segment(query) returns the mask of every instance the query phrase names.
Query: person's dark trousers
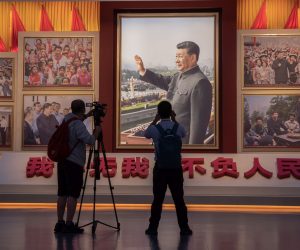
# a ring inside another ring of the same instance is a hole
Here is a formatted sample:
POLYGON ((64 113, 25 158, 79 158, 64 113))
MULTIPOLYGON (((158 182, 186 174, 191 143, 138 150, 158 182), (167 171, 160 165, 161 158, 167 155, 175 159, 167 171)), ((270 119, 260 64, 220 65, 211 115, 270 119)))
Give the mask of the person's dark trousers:
POLYGON ((161 216, 162 206, 167 188, 169 186, 176 209, 177 216, 179 227, 182 229, 188 227, 187 208, 183 199, 184 194, 183 187, 183 176, 182 169, 170 169, 172 170, 159 169, 155 165, 153 172, 153 194, 154 196, 151 208, 151 216, 149 220, 150 222, 149 228, 156 229, 158 228, 159 223, 161 216))

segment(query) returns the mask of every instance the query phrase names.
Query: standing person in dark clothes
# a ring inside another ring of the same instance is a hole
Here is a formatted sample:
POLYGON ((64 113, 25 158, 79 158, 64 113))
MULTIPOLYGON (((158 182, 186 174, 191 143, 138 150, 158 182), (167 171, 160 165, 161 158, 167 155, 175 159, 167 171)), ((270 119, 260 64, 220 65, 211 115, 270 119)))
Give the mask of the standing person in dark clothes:
POLYGON ((245 56, 244 63, 244 83, 247 84, 253 84, 254 82, 253 83, 252 71, 250 63, 250 58, 249 56, 245 56))
POLYGON ((35 136, 38 141, 40 141, 39 136, 39 132, 37 126, 37 118, 38 118, 41 113, 42 115, 42 107, 41 103, 37 101, 38 102, 34 102, 33 109, 33 119, 32 128, 35 136))
POLYGON ((5 146, 6 145, 6 141, 8 128, 8 123, 5 116, 2 116, 0 120, 0 126, 1 142, 2 146, 5 146))
POLYGON ((31 107, 27 107, 24 112, 24 141, 24 145, 36 145, 37 143, 35 139, 35 138, 32 127, 33 117, 33 110, 31 107))
POLYGON ((149 235, 157 235, 157 231, 161 215, 163 202, 167 188, 169 187, 175 204, 178 222, 180 229, 180 235, 191 235, 193 231, 189 228, 187 214, 187 208, 184 201, 183 180, 184 182, 181 164, 181 157, 180 152, 176 155, 164 156, 174 158, 179 157, 179 162, 175 165, 164 166, 161 164, 159 152, 162 152, 160 138, 162 135, 158 128, 160 125, 160 129, 165 131, 174 129, 174 126, 177 126, 177 130, 173 131, 178 137, 181 145, 181 140, 186 134, 184 128, 175 121, 175 114, 170 103, 167 101, 163 101, 158 104, 158 113, 145 132, 145 137, 149 139, 152 138, 155 146, 155 165, 153 171, 153 194, 154 196, 151 208, 151 216, 149 220, 150 223, 148 229, 144 232, 149 235))
POLYGON ((41 146, 42 145, 47 145, 49 141, 50 138, 55 131, 57 127, 59 124, 55 117, 52 113, 53 109, 52 110, 52 105, 49 103, 45 103, 43 106, 43 110, 41 114, 38 117, 36 122, 39 133, 41 146))
POLYGON ((288 64, 287 60, 283 57, 283 52, 279 51, 276 60, 275 59, 273 63, 272 66, 275 72, 275 83, 278 84, 287 84, 288 82, 288 64))
POLYGON ((69 123, 69 146, 72 151, 70 155, 65 159, 58 162, 57 170, 58 186, 57 213, 58 221, 55 226, 54 231, 56 233, 82 233, 84 230, 74 225, 73 220, 76 210, 77 200, 80 195, 80 193, 83 183, 83 173, 86 160, 86 144, 90 145, 94 145, 95 141, 99 136, 100 132, 100 127, 96 126, 92 136, 88 131, 83 122, 83 120, 92 115, 92 111, 85 115, 85 105, 83 101, 79 99, 72 101, 71 105, 72 113, 67 114, 64 119, 64 122, 74 118, 78 118, 69 123), (65 207, 67 209, 66 222, 64 218, 65 207))
POLYGON ((296 68, 298 63, 297 60, 297 56, 293 54, 292 53, 289 57, 288 64, 289 75, 289 79, 291 84, 295 84, 297 81, 297 77, 296 68))

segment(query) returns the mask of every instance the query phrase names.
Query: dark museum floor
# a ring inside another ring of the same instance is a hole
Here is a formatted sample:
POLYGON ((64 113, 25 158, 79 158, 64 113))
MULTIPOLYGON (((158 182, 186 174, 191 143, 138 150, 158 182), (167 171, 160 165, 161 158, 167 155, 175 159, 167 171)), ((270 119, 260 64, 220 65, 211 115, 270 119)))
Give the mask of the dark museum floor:
MULTIPOLYGON (((163 211, 158 237, 152 238, 145 235, 144 231, 148 223, 149 211, 119 210, 118 215, 121 226, 119 233, 114 229, 99 224, 93 238, 91 232, 91 226, 85 227, 85 232, 81 235, 54 235, 53 230, 56 219, 55 209, 0 209, 0 250, 19 249, 29 250, 42 249, 64 249, 68 250, 75 249, 134 250, 152 249, 173 250, 179 249, 202 250, 300 250, 300 214, 251 213, 215 212, 189 212, 190 226, 195 233, 191 236, 180 237, 176 219, 175 211, 163 211)), ((113 211, 100 211, 96 210, 96 219, 112 225, 117 225, 113 211)), ((82 225, 91 221, 92 211, 83 210, 80 223, 82 225)))

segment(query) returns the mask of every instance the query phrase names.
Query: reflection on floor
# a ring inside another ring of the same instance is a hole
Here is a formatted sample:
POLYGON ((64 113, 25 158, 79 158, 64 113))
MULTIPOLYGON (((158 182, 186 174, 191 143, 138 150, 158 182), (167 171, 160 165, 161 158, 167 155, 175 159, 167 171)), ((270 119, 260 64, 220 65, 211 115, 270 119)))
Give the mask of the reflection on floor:
MULTIPOLYGON (((185 249, 192 250, 277 250, 298 250, 300 245, 300 214, 253 213, 193 212, 189 213, 190 226, 195 233, 191 236, 180 237, 176 219, 176 213, 172 211, 163 211, 158 237, 150 238, 143 233, 148 224, 149 211, 118 211, 121 228, 119 232, 111 228, 98 224, 94 238, 91 233, 91 226, 85 227, 85 232, 81 235, 54 235, 53 230, 56 219, 55 209, 29 209, 0 209, 0 249, 6 250, 15 249, 33 250, 38 249, 77 250, 81 249, 126 250, 160 249, 165 250, 181 250, 185 249)), ((111 225, 117 225, 113 211, 96 211, 96 219, 111 225)), ((80 225, 86 224, 92 220, 92 211, 83 211, 80 221, 80 225)))

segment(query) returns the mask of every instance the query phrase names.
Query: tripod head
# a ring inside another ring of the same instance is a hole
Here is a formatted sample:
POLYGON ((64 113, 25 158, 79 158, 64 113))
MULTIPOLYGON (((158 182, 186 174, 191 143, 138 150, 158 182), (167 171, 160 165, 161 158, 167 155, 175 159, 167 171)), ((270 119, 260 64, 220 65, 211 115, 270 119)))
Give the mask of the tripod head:
POLYGON ((96 126, 100 126, 101 122, 103 121, 100 119, 106 115, 106 112, 107 104, 102 104, 99 102, 93 102, 91 103, 86 103, 86 107, 94 107, 93 113, 94 121, 94 125, 96 126))

